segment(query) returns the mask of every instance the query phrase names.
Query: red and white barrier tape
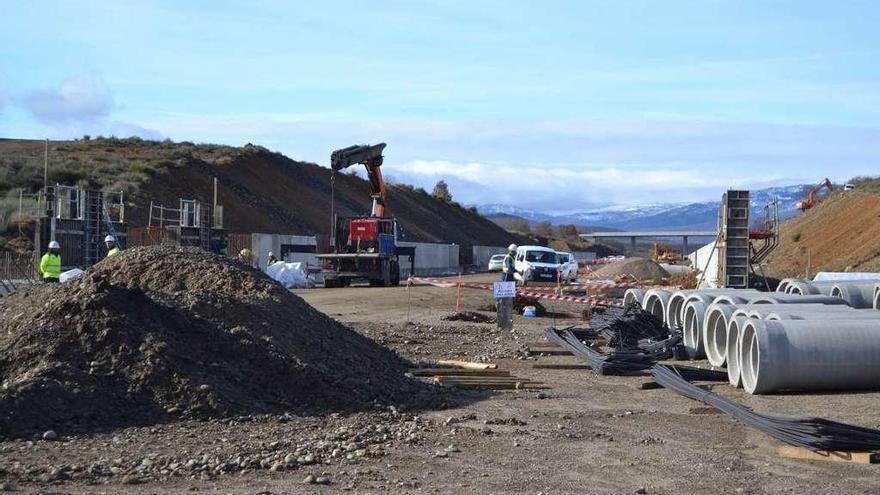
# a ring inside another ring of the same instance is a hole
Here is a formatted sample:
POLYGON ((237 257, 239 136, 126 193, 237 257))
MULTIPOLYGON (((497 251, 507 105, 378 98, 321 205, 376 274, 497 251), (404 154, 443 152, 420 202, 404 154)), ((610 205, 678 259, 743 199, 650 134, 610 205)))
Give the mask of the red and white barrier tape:
MULTIPOLYGON (((550 300, 608 306, 619 306, 623 303, 618 300, 603 298, 593 296, 581 297, 559 295, 518 288, 516 294, 527 297, 550 300)), ((417 277, 411 277, 409 280, 413 283, 420 283, 445 288, 453 288, 457 287, 458 283, 445 282, 438 279, 433 279, 417 277)), ((462 283, 460 287, 484 290, 493 290, 493 284, 462 283)))

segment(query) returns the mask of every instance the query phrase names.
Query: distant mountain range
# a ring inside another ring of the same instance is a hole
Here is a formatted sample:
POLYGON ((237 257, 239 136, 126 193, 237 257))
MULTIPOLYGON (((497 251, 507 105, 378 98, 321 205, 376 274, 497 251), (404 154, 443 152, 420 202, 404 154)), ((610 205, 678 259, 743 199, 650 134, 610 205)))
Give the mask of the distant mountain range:
MULTIPOLYGON (((712 229, 716 227, 720 200, 719 196, 718 200, 694 203, 672 203, 629 206, 612 206, 560 214, 552 214, 500 204, 477 205, 478 211, 490 219, 508 222, 513 218, 519 217, 532 222, 548 221, 555 225, 570 224, 586 227, 600 227, 618 230, 633 230, 682 229, 687 230, 712 229)), ((795 186, 775 187, 751 191, 751 207, 750 216, 754 222, 763 217, 765 206, 777 197, 780 221, 796 214, 795 203, 807 195, 811 185, 793 185, 795 186)))

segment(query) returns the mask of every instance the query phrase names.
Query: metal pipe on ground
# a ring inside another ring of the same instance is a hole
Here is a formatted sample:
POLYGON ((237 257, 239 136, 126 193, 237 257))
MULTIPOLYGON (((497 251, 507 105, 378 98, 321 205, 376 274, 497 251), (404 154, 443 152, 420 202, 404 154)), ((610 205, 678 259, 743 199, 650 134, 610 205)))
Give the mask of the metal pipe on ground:
POLYGON ((748 301, 749 304, 815 304, 836 305, 847 304, 842 298, 823 295, 804 295, 784 294, 772 293, 774 294, 756 297, 748 301))
POLYGON ((644 289, 634 288, 630 288, 625 291, 623 299, 626 306, 637 304, 641 306, 646 292, 644 289))
POLYGON ((795 320, 767 321, 749 320, 742 330, 739 360, 744 389, 753 395, 784 390, 824 390, 873 389, 880 386, 880 320, 858 320, 840 319, 829 325, 827 321, 795 320))
POLYGON ((830 296, 835 297, 840 297, 851 307, 859 309, 864 309, 873 308, 876 282, 857 282, 838 283, 833 285, 830 296))

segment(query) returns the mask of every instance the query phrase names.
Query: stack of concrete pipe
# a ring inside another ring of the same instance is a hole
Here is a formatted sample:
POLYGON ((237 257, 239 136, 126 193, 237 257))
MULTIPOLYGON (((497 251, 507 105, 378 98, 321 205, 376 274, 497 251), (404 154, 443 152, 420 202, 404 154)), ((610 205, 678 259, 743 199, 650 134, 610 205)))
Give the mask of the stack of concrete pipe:
POLYGON ((671 329, 681 329, 687 354, 694 359, 706 357, 713 366, 726 366, 730 383, 755 394, 786 390, 814 390, 872 388, 880 386, 880 310, 880 281, 859 281, 810 283, 792 279, 785 281, 789 289, 764 294, 753 290, 715 289, 675 291, 630 289, 626 295, 628 303, 637 303, 662 320, 671 329), (808 293, 803 295, 796 291, 806 289, 808 293))

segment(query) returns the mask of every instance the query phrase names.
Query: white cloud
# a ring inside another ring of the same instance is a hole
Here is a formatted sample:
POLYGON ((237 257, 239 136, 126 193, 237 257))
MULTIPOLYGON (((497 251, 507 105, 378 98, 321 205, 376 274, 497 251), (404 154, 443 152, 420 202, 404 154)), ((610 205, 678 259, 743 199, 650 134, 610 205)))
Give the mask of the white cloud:
POLYGON ((24 105, 36 121, 50 125, 74 122, 91 121, 108 117, 115 106, 112 93, 107 85, 101 78, 94 76, 73 76, 62 81, 58 87, 50 90, 40 90, 31 92, 24 100, 24 105))

